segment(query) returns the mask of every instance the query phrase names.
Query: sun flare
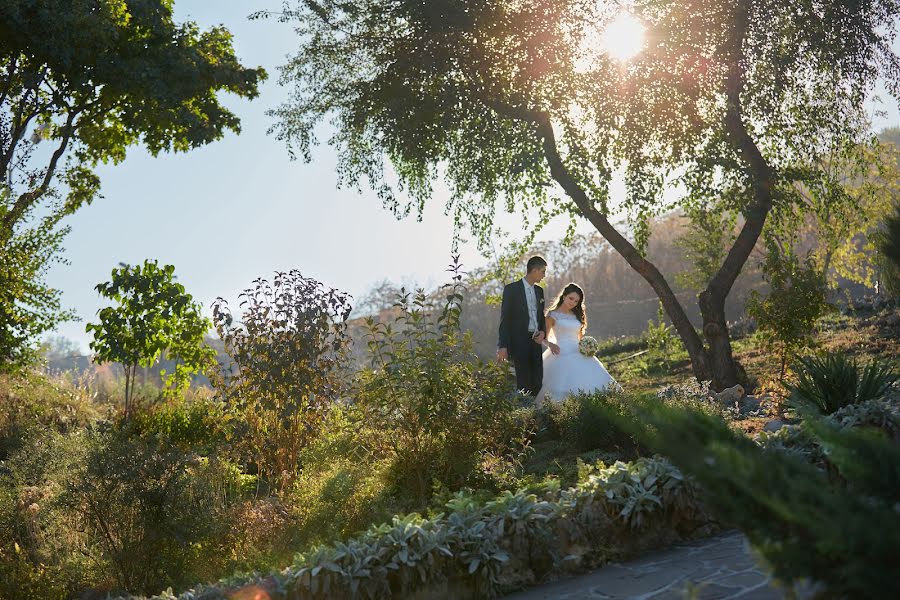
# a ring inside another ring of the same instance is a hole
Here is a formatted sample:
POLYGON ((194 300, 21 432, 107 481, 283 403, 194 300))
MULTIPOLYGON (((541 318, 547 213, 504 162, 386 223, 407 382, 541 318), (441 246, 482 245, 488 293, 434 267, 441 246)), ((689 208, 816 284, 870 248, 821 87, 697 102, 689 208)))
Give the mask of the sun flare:
POLYGON ((620 61, 628 61, 639 53, 644 45, 645 27, 638 19, 629 12, 623 11, 612 20, 600 34, 600 46, 603 51, 613 58, 620 61))

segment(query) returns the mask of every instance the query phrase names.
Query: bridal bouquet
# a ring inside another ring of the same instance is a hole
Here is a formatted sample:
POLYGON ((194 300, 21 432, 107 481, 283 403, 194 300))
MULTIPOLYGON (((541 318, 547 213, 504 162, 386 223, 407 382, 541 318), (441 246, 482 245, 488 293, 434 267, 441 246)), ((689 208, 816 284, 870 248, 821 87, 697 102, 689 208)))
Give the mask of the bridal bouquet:
POLYGON ((579 350, 581 354, 588 356, 595 356, 600 347, 600 343, 592 336, 584 336, 579 343, 579 350))

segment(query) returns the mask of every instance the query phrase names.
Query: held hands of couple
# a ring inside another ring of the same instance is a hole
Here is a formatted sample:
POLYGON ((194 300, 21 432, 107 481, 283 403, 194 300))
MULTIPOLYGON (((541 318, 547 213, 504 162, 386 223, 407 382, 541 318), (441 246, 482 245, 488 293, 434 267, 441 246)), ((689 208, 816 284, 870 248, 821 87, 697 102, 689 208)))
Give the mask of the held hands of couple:
POLYGON ((552 354, 557 355, 561 352, 558 345, 553 343, 546 340, 546 335, 544 331, 537 331, 533 337, 534 342, 542 346, 546 346, 550 349, 552 354))
MULTIPOLYGON (((537 331, 533 337, 534 342, 540 345, 549 347, 553 354, 558 355, 560 352, 559 346, 551 342, 544 343, 546 340, 545 332, 541 331, 537 331)), ((497 362, 502 362, 507 361, 509 357, 507 348, 499 348, 497 352, 497 362)))

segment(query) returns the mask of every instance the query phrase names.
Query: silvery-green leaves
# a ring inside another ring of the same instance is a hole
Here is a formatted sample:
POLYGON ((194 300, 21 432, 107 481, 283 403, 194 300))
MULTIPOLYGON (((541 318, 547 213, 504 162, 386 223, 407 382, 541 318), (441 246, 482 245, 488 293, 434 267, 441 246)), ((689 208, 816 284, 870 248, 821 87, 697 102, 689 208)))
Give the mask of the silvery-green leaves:
POLYGON ((539 494, 524 490, 507 491, 489 502, 481 502, 461 491, 446 503, 447 512, 426 519, 416 514, 393 518, 392 523, 373 526, 357 538, 298 554, 291 566, 278 573, 234 578, 215 587, 199 588, 175 596, 169 591, 153 599, 182 600, 225 597, 225 589, 261 587, 273 599, 365 598, 401 598, 418 590, 458 590, 460 597, 494 597, 509 588, 533 582, 537 574, 579 565, 583 546, 599 545, 606 550, 631 543, 639 536, 690 521, 696 527, 710 522, 692 484, 670 463, 661 456, 607 466, 601 463, 583 469, 584 478, 575 487, 563 490, 552 484, 541 486, 539 494), (596 511, 612 516, 603 529, 597 529, 596 511))

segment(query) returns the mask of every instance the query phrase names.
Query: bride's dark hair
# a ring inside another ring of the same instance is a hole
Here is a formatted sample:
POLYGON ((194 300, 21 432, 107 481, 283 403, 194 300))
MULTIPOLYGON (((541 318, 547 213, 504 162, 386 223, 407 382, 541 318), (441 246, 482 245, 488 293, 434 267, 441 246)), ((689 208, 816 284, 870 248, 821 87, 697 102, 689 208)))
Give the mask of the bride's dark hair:
POLYGON ((574 283, 568 283, 565 287, 554 300, 551 304, 552 306, 551 310, 556 310, 561 306, 566 296, 573 292, 578 293, 580 300, 572 310, 572 313, 578 318, 581 323, 581 334, 585 333, 587 325, 587 318, 584 306, 584 293, 581 287, 574 283))

